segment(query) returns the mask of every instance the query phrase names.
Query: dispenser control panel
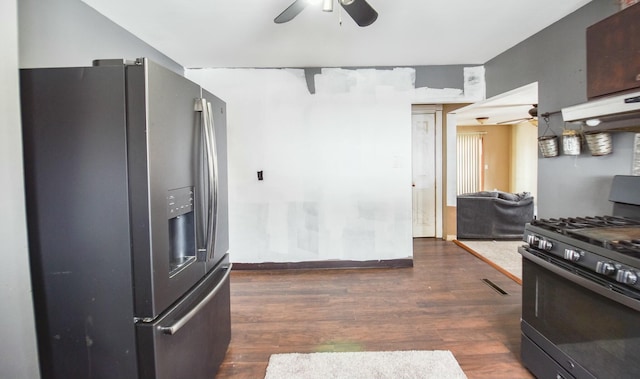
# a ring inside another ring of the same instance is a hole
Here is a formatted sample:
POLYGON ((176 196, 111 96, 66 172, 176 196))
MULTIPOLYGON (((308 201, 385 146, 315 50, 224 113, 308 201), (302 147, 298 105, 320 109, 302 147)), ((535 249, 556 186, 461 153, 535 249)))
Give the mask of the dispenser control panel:
POLYGON ((168 217, 172 218, 192 211, 193 209, 194 196, 193 187, 178 188, 180 189, 169 190, 167 196, 167 205, 168 217))

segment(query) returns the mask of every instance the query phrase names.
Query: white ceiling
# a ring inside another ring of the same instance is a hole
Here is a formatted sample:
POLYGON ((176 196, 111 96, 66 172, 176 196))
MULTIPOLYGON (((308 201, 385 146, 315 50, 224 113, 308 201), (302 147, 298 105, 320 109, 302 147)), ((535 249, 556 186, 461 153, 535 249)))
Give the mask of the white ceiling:
POLYGON ((482 123, 476 118, 483 117, 487 118, 482 124, 515 124, 532 120, 529 111, 534 105, 538 103, 538 83, 536 82, 493 97, 467 106, 456 110, 456 120, 458 125, 478 125, 482 123))
MULTIPOLYGON (((590 2, 584 0, 365 0, 380 14, 372 26, 361 28, 335 3, 333 12, 323 12, 320 4, 311 4, 289 23, 275 24, 272 20, 291 4, 294 0, 81 0, 186 68, 291 67, 349 67, 483 64, 513 46, 590 2)), ((470 106, 458 111, 458 123, 466 125, 477 124, 476 117, 489 117, 488 125, 528 117, 528 111, 537 101, 537 83, 470 106)))
POLYGON ((87 4, 182 65, 187 68, 238 67, 339 67, 440 65, 457 64, 483 64, 492 58, 591 1, 583 0, 366 0, 379 14, 377 21, 370 26, 361 28, 336 4, 332 13, 321 11, 321 4, 309 6, 293 20, 284 24, 275 24, 272 20, 294 1, 291 0, 82 0, 87 4), (343 23, 338 22, 342 13, 343 23))

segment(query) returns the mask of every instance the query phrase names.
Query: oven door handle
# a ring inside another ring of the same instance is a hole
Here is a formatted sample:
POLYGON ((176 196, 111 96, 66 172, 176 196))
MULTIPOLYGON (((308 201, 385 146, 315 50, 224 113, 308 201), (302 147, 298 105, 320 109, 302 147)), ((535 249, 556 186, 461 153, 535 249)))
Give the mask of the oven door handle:
POLYGON ((578 285, 594 292, 616 302, 640 312, 640 301, 616 292, 609 288, 596 283, 588 279, 573 273, 551 263, 529 252, 522 246, 517 249, 522 256, 522 257, 578 285))

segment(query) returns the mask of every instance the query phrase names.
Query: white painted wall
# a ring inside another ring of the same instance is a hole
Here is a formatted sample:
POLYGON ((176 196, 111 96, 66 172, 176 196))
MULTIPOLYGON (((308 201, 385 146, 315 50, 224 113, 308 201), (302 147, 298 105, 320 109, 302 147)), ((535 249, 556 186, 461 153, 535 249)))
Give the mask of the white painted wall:
POLYGON ((411 210, 411 104, 468 102, 480 100, 484 95, 484 76, 482 67, 465 70, 465 89, 414 89, 415 71, 407 67, 390 70, 362 69, 358 70, 324 69, 315 78, 315 95, 308 92, 303 70, 287 69, 221 69, 187 70, 185 75, 227 101, 230 210, 230 248, 233 261, 246 263, 338 260, 384 260, 412 257, 411 210), (257 181, 257 171, 264 171, 264 181, 257 181))
POLYGON ((0 196, 0 207, 3 211, 3 215, 0 219, 0 235, 3 269, 0 278, 0 312, 3 316, 0 330, 0 378, 39 378, 31 289, 24 203, 24 195, 19 94, 17 0, 0 1, 0 35, 3 57, 0 61, 0 179, 2 183, 2 196, 0 196))

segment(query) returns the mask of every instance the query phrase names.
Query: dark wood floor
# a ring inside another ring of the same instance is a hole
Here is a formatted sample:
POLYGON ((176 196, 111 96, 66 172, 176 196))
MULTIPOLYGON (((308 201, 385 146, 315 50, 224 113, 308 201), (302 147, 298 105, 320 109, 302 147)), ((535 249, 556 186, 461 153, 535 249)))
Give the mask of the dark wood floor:
POLYGON ((430 239, 415 239, 414 244, 414 267, 394 269, 256 271, 234 271, 231 275, 232 340, 225 359, 216 378, 263 378, 270 354, 275 353, 334 351, 447 350, 452 351, 468 378, 515 379, 533 377, 520 363, 520 340, 519 323, 521 307, 521 286, 452 242, 430 239), (509 294, 502 295, 481 280, 488 279, 509 294))

